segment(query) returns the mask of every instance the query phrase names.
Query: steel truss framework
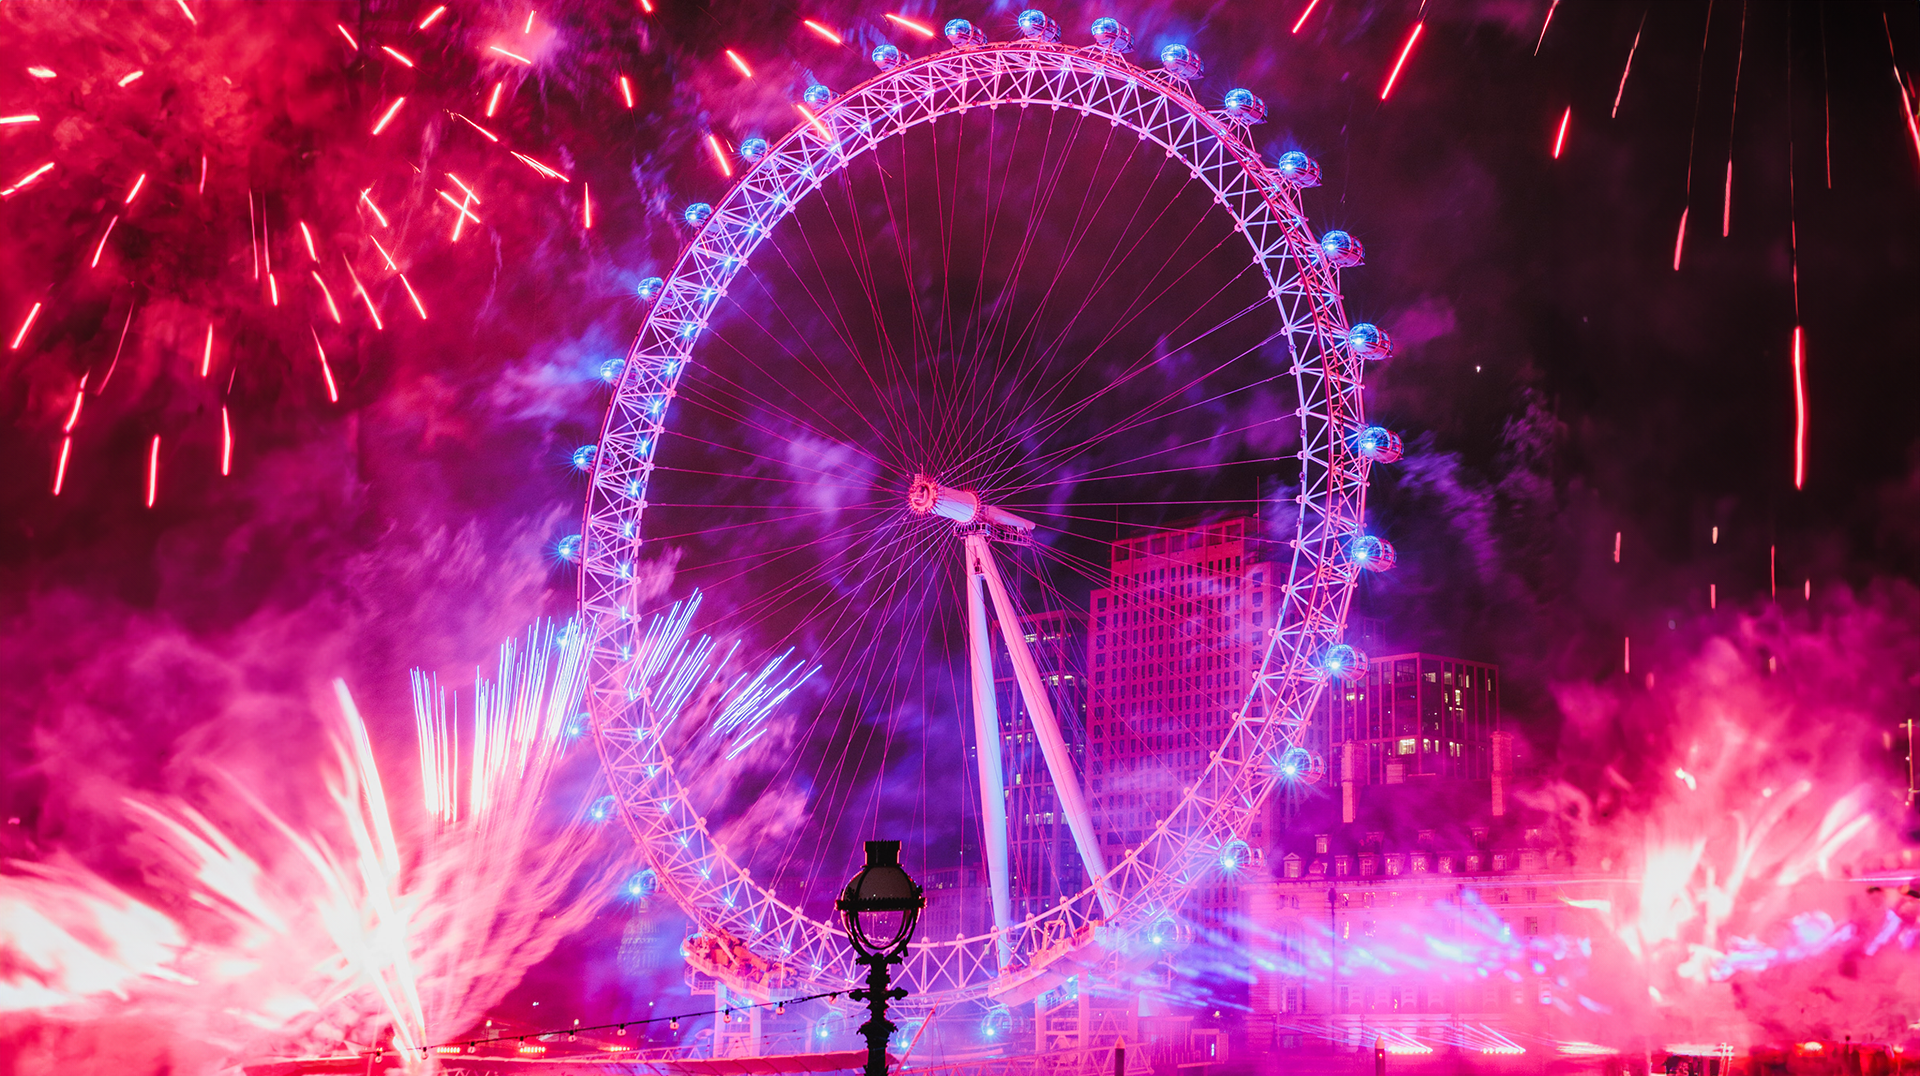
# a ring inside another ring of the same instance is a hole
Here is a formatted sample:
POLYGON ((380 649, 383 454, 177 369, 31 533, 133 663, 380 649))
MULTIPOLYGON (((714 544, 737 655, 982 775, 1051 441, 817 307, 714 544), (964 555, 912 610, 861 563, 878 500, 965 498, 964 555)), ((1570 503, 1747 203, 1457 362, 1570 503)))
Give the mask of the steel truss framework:
POLYGON ((1278 780, 1277 758, 1297 742, 1326 677, 1321 658, 1340 639, 1358 569, 1346 552, 1361 531, 1369 463, 1355 445, 1363 419, 1362 362, 1349 348, 1336 268, 1324 258, 1291 182, 1262 160, 1237 116, 1200 105, 1187 83, 1162 70, 1144 70, 1114 51, 1022 41, 949 50, 894 67, 813 111, 740 177, 682 253, 639 332, 616 383, 594 461, 582 535, 581 603, 592 637, 589 705, 597 741, 622 813, 667 896, 679 902, 704 930, 730 932, 779 967, 767 982, 743 986, 759 994, 832 989, 856 979, 843 927, 810 916, 751 877, 714 837, 674 771, 647 704, 662 655, 650 651, 643 614, 661 599, 662 585, 644 569, 642 523, 654 457, 679 379, 728 285, 785 214, 839 168, 907 129, 975 108, 1049 107, 1107 119, 1182 161, 1236 223, 1277 305, 1298 391, 1302 473, 1289 576, 1262 664, 1231 726, 1200 777, 1140 847, 1098 881, 1119 897, 1116 912, 1103 917, 1093 887, 1011 927, 1012 968, 1002 968, 995 935, 913 943, 901 976, 918 1008, 1041 988, 1046 975, 1152 945, 1191 887, 1222 870, 1223 849, 1246 832, 1278 780))

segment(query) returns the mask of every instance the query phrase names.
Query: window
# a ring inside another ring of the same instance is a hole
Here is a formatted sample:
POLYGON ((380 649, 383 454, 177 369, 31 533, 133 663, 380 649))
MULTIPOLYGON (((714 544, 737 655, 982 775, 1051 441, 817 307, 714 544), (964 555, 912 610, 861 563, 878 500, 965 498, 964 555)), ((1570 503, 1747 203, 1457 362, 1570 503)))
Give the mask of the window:
POLYGON ((1539 921, 1538 917, 1530 916, 1524 918, 1523 925, 1523 932, 1527 937, 1536 936, 1539 932, 1539 921))

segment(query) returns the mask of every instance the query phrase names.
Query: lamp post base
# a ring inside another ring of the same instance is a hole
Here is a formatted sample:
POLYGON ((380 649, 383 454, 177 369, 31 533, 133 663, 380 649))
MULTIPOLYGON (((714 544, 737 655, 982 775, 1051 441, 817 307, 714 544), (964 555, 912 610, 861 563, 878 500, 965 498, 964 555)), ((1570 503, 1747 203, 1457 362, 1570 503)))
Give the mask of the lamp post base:
POLYGON ((890 987, 889 965, 899 962, 902 958, 877 955, 857 957, 857 962, 868 967, 867 988, 851 990, 848 995, 853 1000, 867 1002, 870 1017, 858 1030, 867 1041, 868 1056, 863 1076, 887 1076, 887 1045, 897 1026, 885 1018, 889 1001, 907 996, 907 990, 890 987))

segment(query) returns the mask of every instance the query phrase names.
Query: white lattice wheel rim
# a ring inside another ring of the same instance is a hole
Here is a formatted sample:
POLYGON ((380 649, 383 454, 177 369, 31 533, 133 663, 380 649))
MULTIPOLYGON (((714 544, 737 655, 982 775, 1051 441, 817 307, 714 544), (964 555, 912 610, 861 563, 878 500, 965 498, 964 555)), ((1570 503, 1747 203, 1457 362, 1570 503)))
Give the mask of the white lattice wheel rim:
POLYGON ((1342 633, 1358 570, 1346 554, 1362 527, 1369 462, 1355 443, 1364 426, 1360 359, 1351 354, 1335 270, 1322 257, 1293 187, 1261 159, 1232 115, 1205 110, 1177 78, 1139 68, 1109 49, 1039 45, 1024 41, 945 51, 886 71, 810 114, 738 179, 683 252, 640 329, 619 375, 593 462, 581 543, 580 601, 591 636, 589 707, 598 746, 623 820, 635 836, 659 886, 702 927, 725 930, 792 972, 781 993, 838 989, 857 978, 842 926, 813 918, 753 879, 709 834, 657 737, 637 736, 625 722, 634 709, 628 689, 641 632, 641 523, 654 456, 677 384, 718 301, 771 228, 832 173, 893 135, 973 107, 1044 105, 1108 119, 1181 159, 1243 233, 1281 315, 1300 404, 1300 509, 1288 577, 1263 661, 1228 733, 1198 780, 1135 852, 1111 867, 1105 879, 1122 901, 1111 920, 1100 919, 1090 886, 1077 897, 1013 925, 1011 944, 1027 960, 1015 971, 1000 971, 994 935, 912 943, 899 978, 914 992, 906 1007, 922 1008, 1029 987, 1059 959, 1089 943, 1121 949, 1157 928, 1194 885, 1220 869, 1222 849, 1246 832, 1278 778, 1271 760, 1297 741, 1326 678, 1321 659, 1342 633))

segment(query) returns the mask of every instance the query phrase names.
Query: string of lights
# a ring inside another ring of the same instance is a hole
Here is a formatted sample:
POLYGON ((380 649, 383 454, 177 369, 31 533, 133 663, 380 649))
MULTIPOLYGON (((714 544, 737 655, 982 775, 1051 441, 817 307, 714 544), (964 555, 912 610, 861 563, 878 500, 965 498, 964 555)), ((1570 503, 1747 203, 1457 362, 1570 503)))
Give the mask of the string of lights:
MULTIPOLYGON (((412 1048, 424 1059, 434 1052, 455 1049, 470 1050, 484 1044, 514 1041, 523 1044, 529 1039, 540 1039, 557 1035, 575 1036, 584 1033, 612 1030, 618 1035, 625 1036, 628 1028, 664 1022, 673 1030, 678 1030, 680 1020, 712 1015, 712 1009, 671 1015, 657 1015, 619 1020, 593 1025, 581 1025, 576 1021, 574 1025, 560 1028, 509 1032, 458 1039, 412 1048)), ((772 1008, 776 1015, 784 1014, 786 1006, 810 1001, 836 998, 846 991, 831 991, 773 1001, 729 1006, 722 1009, 722 1020, 730 1022, 735 1012, 746 1012, 756 1009, 772 1008)), ((389 1049, 382 1045, 351 1055, 381 1060, 389 1049)), ((405 1048, 395 1048, 395 1052, 405 1052, 405 1048)))

